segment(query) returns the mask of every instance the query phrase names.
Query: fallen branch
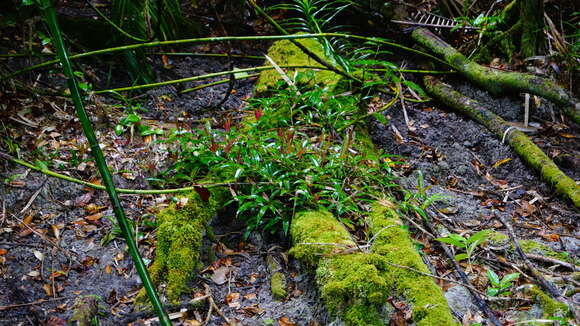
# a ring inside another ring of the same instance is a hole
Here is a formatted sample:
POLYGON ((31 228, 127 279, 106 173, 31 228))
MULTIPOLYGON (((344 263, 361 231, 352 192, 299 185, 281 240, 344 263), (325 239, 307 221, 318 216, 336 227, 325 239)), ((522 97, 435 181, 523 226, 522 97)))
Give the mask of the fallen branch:
POLYGON ((516 252, 520 257, 524 263, 526 267, 534 277, 539 286, 551 296, 558 301, 567 305, 577 319, 580 317, 573 304, 570 300, 559 292, 555 285, 546 279, 534 266, 529 259, 520 246, 518 241, 513 230, 511 223, 504 218, 501 214, 497 214, 496 216, 506 228, 509 236, 511 240, 514 244, 516 252))
POLYGON ((481 124, 491 131, 498 137, 509 144, 523 160, 534 169, 538 171, 547 182, 554 187, 557 192, 567 198, 578 208, 580 208, 580 186, 572 179, 562 172, 556 164, 522 132, 516 129, 500 117, 484 108, 480 103, 456 91, 450 86, 431 76, 427 76, 423 79, 427 90, 432 96, 461 113, 481 124))
POLYGON ((564 89, 551 80, 530 74, 511 72, 504 72, 480 65, 470 60, 450 45, 445 42, 427 29, 420 28, 413 31, 412 35, 415 41, 428 48, 441 57, 456 70, 467 78, 495 95, 502 94, 509 92, 518 92, 529 93, 543 97, 561 106, 563 111, 575 122, 580 124, 580 102, 567 93, 564 89))
MULTIPOLYGON (((443 243, 439 243, 452 265, 456 273, 463 283, 468 285, 470 285, 466 287, 469 291, 471 295, 474 300, 476 305, 488 318, 490 323, 496 326, 501 326, 502 324, 491 309, 480 295, 480 292, 475 290, 471 284, 467 275, 463 270, 459 264, 455 259, 455 255, 451 251, 448 246, 443 243)), ((444 236, 438 232, 433 225, 428 219, 424 219, 424 223, 427 228, 431 233, 436 235, 440 237, 444 236)))

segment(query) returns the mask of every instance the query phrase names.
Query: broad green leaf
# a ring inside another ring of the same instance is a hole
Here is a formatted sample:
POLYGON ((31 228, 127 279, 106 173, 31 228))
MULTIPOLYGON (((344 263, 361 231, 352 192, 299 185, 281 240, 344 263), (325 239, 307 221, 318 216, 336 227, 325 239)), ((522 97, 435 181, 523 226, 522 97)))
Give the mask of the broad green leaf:
POLYGON ((501 281, 502 284, 505 284, 510 283, 515 280, 520 276, 520 273, 513 273, 505 276, 504 277, 501 281))
POLYGON ((373 118, 374 116, 376 120, 385 125, 388 124, 388 120, 387 119, 382 113, 378 112, 377 112, 373 114, 373 118))
POLYGON ((453 245, 460 248, 465 248, 465 244, 460 241, 453 239, 449 237, 445 237, 443 238, 436 238, 435 240, 445 243, 453 245))
POLYGON ((474 234, 467 240, 469 242, 467 243, 472 243, 486 240, 487 236, 490 234, 491 230, 482 230, 474 234))
POLYGON ((462 253, 454 256, 455 260, 460 261, 468 258, 468 255, 466 253, 462 253))
POLYGON ((491 284, 495 286, 499 286, 500 282, 499 276, 492 270, 490 269, 488 269, 487 272, 488 279, 490 280, 491 284))
POLYGON ((122 135, 124 132, 124 126, 120 125, 122 124, 117 124, 114 128, 115 134, 118 136, 122 135))
POLYGON ((495 288, 488 288, 487 291, 487 295, 490 296, 497 296, 499 292, 499 289, 495 288))

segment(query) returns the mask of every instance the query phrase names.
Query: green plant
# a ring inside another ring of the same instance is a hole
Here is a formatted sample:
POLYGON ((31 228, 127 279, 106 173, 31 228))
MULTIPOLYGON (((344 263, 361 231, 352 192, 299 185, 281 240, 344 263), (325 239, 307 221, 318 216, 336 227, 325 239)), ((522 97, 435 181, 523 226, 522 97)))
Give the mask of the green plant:
MULTIPOLYGON (((352 5, 351 1, 345 0, 294 0, 287 3, 278 4, 268 9, 273 10, 281 9, 287 10, 300 16, 291 18, 283 22, 282 25, 289 30, 296 32, 316 33, 340 31, 346 26, 334 24, 335 18, 346 9, 352 5)), ((337 50, 346 44, 340 38, 322 38, 321 42, 324 48, 326 55, 334 60, 348 71, 349 65, 348 60, 339 55, 337 50)))
POLYGON ((404 196, 399 205, 399 210, 403 213, 415 212, 425 220, 428 220, 427 209, 434 203, 438 201, 444 201, 447 197, 440 194, 436 194, 429 196, 427 195, 427 191, 431 186, 425 185, 423 173, 419 169, 418 174, 416 191, 410 191, 403 189, 404 196))
POLYGON ((511 293, 507 290, 514 284, 512 282, 517 279, 520 275, 520 273, 512 273, 507 275, 500 279, 498 275, 492 270, 488 268, 487 275, 490 282, 490 286, 487 290, 487 295, 492 296, 504 295, 508 295, 511 293))
POLYGON ((161 325, 171 325, 171 322, 156 292, 144 263, 138 250, 122 206, 113 183, 112 177, 104 156, 101 150, 90 120, 84 107, 83 101, 79 87, 73 71, 68 52, 63 39, 61 30, 57 19, 56 12, 52 4, 51 0, 36 0, 39 7, 43 12, 45 22, 48 24, 58 56, 60 62, 63 68, 63 71, 68 80, 68 84, 78 117, 85 135, 91 147, 93 156, 102 178, 113 207, 114 212, 125 239, 137 271, 143 283, 143 285, 158 317, 161 325))
POLYGON ((357 96, 339 96, 326 89, 315 87, 309 90, 301 81, 305 75, 297 78, 299 90, 280 88, 274 96, 252 100, 250 104, 256 119, 255 123, 248 123, 243 127, 232 125, 232 120, 226 120, 222 129, 215 129, 208 123, 202 128, 195 130, 173 130, 165 141, 169 144, 175 143, 179 145, 171 149, 177 161, 165 174, 175 181, 195 180, 213 172, 246 184, 236 186, 234 199, 238 204, 238 216, 247 221, 248 233, 257 229, 287 232, 294 212, 299 209, 323 207, 336 213, 347 226, 355 228, 363 222, 357 217, 364 212, 364 201, 394 185, 389 165, 384 157, 377 160, 369 158, 356 147, 357 135, 351 132, 341 141, 335 130, 345 123, 345 117, 357 114, 357 96))
POLYGON ((435 240, 445 243, 450 244, 454 246, 465 250, 465 253, 462 253, 455 255, 455 259, 459 261, 466 259, 468 259, 471 265, 471 258, 476 248, 481 244, 486 241, 488 236, 491 231, 489 230, 483 230, 474 234, 468 238, 466 238, 458 234, 450 234, 445 237, 436 238, 435 240))
POLYGON ((114 130, 117 135, 121 135, 129 129, 132 135, 135 126, 141 136, 156 135, 163 135, 164 133, 161 128, 154 128, 147 125, 141 123, 141 116, 135 112, 138 110, 132 107, 131 107, 126 116, 121 119, 117 125, 115 125, 114 130))

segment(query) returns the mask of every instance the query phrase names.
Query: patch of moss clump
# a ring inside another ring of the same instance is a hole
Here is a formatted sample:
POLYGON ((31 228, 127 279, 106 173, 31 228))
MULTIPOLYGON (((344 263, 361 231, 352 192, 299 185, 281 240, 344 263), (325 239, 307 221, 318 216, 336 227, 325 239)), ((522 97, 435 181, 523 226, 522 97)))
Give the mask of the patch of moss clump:
MULTIPOLYGON (((389 288, 405 298, 412 307, 412 317, 418 326, 437 325, 456 325, 446 300, 441 289, 435 284, 431 278, 406 269, 388 265, 384 273, 384 279, 388 281, 389 288)), ((417 270, 423 273, 430 273, 413 244, 406 230, 400 226, 404 225, 395 211, 389 205, 374 203, 368 219, 370 230, 375 238, 370 251, 383 257, 390 262, 417 270)))
POLYGON ((326 255, 356 246, 349 233, 336 219, 332 214, 327 211, 319 210, 321 211, 309 211, 297 213, 293 220, 290 231, 294 244, 289 253, 310 268, 315 268, 323 255, 326 255))
MULTIPOLYGON (((187 203, 181 208, 174 204, 158 213, 157 218, 158 223, 156 257, 149 270, 153 282, 157 284, 166 280, 166 296, 172 303, 177 303, 181 295, 187 291, 187 284, 198 267, 200 254, 201 242, 206 226, 216 213, 227 194, 225 189, 218 187, 209 189, 210 196, 208 201, 204 201, 197 192, 192 192, 186 196, 187 203)), ((136 301, 143 304, 147 303, 144 289, 142 289, 136 301)))
POLYGON ((564 318, 571 317, 571 313, 567 305, 552 298, 540 289, 535 285, 530 285, 527 291, 530 295, 531 294, 535 302, 542 308, 543 314, 543 318, 547 318, 554 317, 564 318))
POLYGON ((337 255, 322 261, 316 271, 317 281, 321 289, 321 295, 331 313, 341 316, 342 320, 348 325, 385 325, 389 317, 380 315, 389 294, 389 286, 383 275, 387 265, 384 258, 376 254, 358 253, 345 255, 337 255))
MULTIPOLYGON (((575 263, 566 252, 558 252, 546 245, 534 240, 518 240, 520 246, 523 252, 527 254, 532 254, 544 256, 549 257, 571 263, 575 263)), ((488 242, 493 246, 499 247, 504 246, 510 244, 510 250, 513 254, 515 248, 508 235, 496 231, 492 231, 494 232, 490 232, 487 238, 488 242)))
MULTIPOLYGON (((321 64, 317 62, 301 50, 289 40, 281 40, 273 43, 268 51, 268 55, 278 66, 292 65, 317 66, 323 68, 321 64)), ((267 93, 268 90, 275 89, 278 82, 282 79, 276 70, 267 70, 260 73, 260 76, 254 88, 255 93, 259 95, 267 93)), ((310 86, 319 85, 332 87, 340 81, 341 76, 329 70, 321 70, 316 73, 314 78, 309 81, 310 86)), ((332 64, 331 60, 325 56, 323 46, 315 39, 310 38, 308 39, 297 39, 298 42, 321 58, 332 64)), ((303 72, 312 70, 312 68, 307 69, 303 68, 294 68, 290 69, 285 69, 287 75, 292 78, 296 72, 303 72)))
POLYGON ((271 288, 272 296, 273 296, 275 300, 280 300, 284 299, 287 295, 286 286, 286 280, 285 275, 281 272, 276 272, 272 274, 270 285, 271 283, 271 288))

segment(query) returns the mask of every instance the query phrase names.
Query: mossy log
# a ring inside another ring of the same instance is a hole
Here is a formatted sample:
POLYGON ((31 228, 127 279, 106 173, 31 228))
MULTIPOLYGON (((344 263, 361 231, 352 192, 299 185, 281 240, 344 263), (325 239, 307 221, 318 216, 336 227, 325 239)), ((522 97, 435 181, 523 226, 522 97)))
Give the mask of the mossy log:
POLYGON ((504 94, 508 92, 522 92, 529 93, 543 97, 553 102, 561 107, 565 114, 569 116, 573 121, 580 124, 580 102, 569 94, 560 86, 551 80, 537 76, 531 74, 501 71, 480 65, 470 60, 450 45, 427 29, 419 28, 413 31, 412 36, 415 41, 431 50, 433 52, 441 57, 455 69, 460 73, 473 82, 495 95, 504 94))
POLYGON ((509 125, 505 120, 484 108, 480 103, 457 92, 450 86, 431 76, 426 76, 424 79, 425 86, 428 92, 432 94, 435 98, 461 113, 481 124, 491 131, 499 138, 505 140, 528 165, 540 173, 545 180, 560 194, 571 201, 578 208, 580 208, 580 186, 573 180, 561 171, 555 163, 522 132, 509 125))
POLYGON ((296 258, 315 272, 321 295, 329 311, 347 325, 384 325, 388 324, 392 310, 387 300, 390 295, 404 298, 411 308, 413 321, 419 326, 436 325, 456 325, 441 289, 428 277, 408 270, 394 267, 388 263, 391 262, 418 270, 424 273, 430 273, 421 259, 395 211, 379 204, 375 204, 369 221, 374 239, 370 252, 360 251, 348 232, 333 215, 326 211, 310 211, 297 214, 290 230, 294 245, 290 252, 296 258))
MULTIPOLYGON (((196 192, 192 192, 187 195, 177 204, 171 204, 168 208, 164 209, 157 214, 157 221, 159 225, 157 232, 157 244, 155 260, 149 268, 150 275, 154 283, 167 282, 166 295, 170 302, 175 303, 179 302, 180 296, 187 291, 187 284, 193 277, 196 270, 198 269, 202 237, 206 231, 206 226, 217 213, 218 209, 227 201, 229 193, 224 187, 213 187, 208 190, 210 195, 206 201, 196 192)), ((141 299, 146 299, 143 288, 136 299, 137 304, 146 303, 141 299)))

